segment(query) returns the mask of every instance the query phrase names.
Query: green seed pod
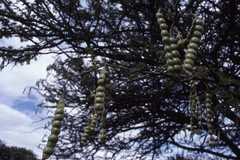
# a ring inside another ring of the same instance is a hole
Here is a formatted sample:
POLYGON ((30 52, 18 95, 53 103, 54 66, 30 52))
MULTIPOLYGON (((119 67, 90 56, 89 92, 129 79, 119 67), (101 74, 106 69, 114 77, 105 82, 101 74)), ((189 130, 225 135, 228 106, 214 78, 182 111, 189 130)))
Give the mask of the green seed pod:
POLYGON ((173 57, 179 57, 179 52, 177 50, 173 50, 171 53, 173 57))
POLYGON ((174 59, 171 59, 167 60, 167 65, 169 66, 173 66, 175 64, 173 60, 174 59))
POLYGON ((100 130, 99 139, 101 143, 105 143, 107 137, 106 132, 106 130, 104 129, 102 129, 100 130))
POLYGON ((58 136, 56 135, 50 135, 48 139, 48 142, 51 143, 56 144, 58 140, 58 136))
POLYGON ((167 68, 167 72, 173 72, 174 71, 174 67, 172 66, 168 66, 167 68))
POLYGON ((194 31, 198 31, 202 33, 204 29, 202 25, 197 25, 194 27, 194 31))
POLYGON ((200 38, 196 37, 192 37, 190 41, 192 43, 196 43, 198 46, 200 43, 200 38))
POLYGON ((172 59, 174 57, 172 53, 171 52, 167 52, 165 55, 165 57, 168 61, 168 59, 172 59))
POLYGON ((54 151, 54 149, 49 147, 45 147, 47 148, 44 148, 42 158, 43 160, 47 159, 51 156, 54 151))
POLYGON ((163 17, 164 16, 159 9, 156 14, 156 17, 163 17))
POLYGON ((60 129, 56 127, 53 127, 51 130, 51 134, 54 135, 59 135, 60 133, 60 129))
POLYGON ((195 60, 196 58, 196 56, 195 55, 191 53, 187 53, 185 58, 188 59, 190 59, 195 60))
POLYGON ((169 37, 170 35, 167 30, 161 30, 161 36, 164 37, 169 37))
POLYGON ((195 43, 193 43, 191 42, 188 46, 188 48, 195 50, 197 50, 199 47, 199 45, 195 43))
POLYGON ((165 45, 164 50, 167 52, 171 52, 172 51, 170 46, 169 45, 165 45))
POLYGON ((58 120, 59 121, 63 120, 64 116, 63 114, 56 114, 54 117, 53 121, 58 120))
POLYGON ((193 36, 200 38, 202 35, 202 33, 201 32, 196 30, 196 31, 193 32, 193 36))
POLYGON ((103 85, 105 83, 105 79, 101 78, 102 79, 98 79, 97 84, 99 85, 103 85))
POLYGON ((106 89, 102 86, 98 86, 96 89, 96 92, 104 92, 105 90, 106 89))
POLYGON ((181 65, 175 65, 173 66, 174 70, 181 70, 181 65))
POLYGON ((197 53, 197 51, 193 49, 189 48, 187 50, 187 54, 191 54, 196 55, 197 53))
POLYGON ((177 57, 175 58, 172 59, 172 60, 174 64, 180 64, 181 62, 181 60, 177 57))
POLYGON ((90 136, 93 131, 93 127, 92 129, 91 126, 86 126, 84 129, 84 133, 88 136, 86 137, 90 136))
POLYGON ((61 126, 61 121, 55 120, 57 121, 53 121, 52 126, 58 128, 62 127, 61 126))
POLYGON ((195 23, 196 25, 200 25, 203 26, 204 24, 203 20, 199 19, 196 19, 195 23))
POLYGON ((165 23, 161 23, 160 25, 160 29, 163 30, 167 30, 168 28, 167 24, 165 23))
POLYGON ((193 66, 191 64, 185 63, 184 62, 183 67, 185 70, 192 70, 193 68, 193 66))
POLYGON ((159 24, 165 24, 166 22, 164 18, 157 18, 158 25, 159 24))
POLYGON ((96 97, 95 99, 95 103, 104 103, 104 97, 96 97))
POLYGON ((105 97, 105 93, 103 92, 97 92, 96 95, 96 97, 105 97))
POLYGON ((194 65, 194 61, 191 59, 185 59, 184 62, 186 64, 190 64, 192 67, 194 65))
POLYGON ((169 37, 162 37, 162 40, 164 44, 169 44, 170 42, 170 41, 169 37))
POLYGON ((171 50, 176 50, 177 49, 177 45, 175 44, 171 44, 171 50))
POLYGON ((55 114, 62 114, 60 115, 64 114, 64 109, 56 109, 55 114))

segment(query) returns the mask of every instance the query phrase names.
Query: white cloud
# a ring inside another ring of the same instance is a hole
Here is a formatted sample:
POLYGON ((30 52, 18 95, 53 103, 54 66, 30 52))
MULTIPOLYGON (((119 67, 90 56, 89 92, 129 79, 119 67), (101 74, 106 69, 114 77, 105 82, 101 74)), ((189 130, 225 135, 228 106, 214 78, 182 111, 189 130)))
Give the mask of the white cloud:
POLYGON ((8 67, 4 69, 0 72, 0 87, 1 89, 0 94, 5 96, 6 97, 10 97, 15 98, 23 95, 23 91, 25 87, 34 86, 37 80, 41 79, 46 77, 46 68, 49 64, 53 62, 53 58, 49 56, 42 56, 35 62, 29 65, 10 67, 8 67))
POLYGON ((28 116, 20 112, 15 110, 9 106, 2 104, 0 104, 1 115, 0 118, 0 139, 4 141, 7 145, 10 145, 22 147, 32 150, 39 156, 41 155, 41 150, 36 146, 41 143, 41 141, 43 134, 47 132, 43 129, 37 129, 36 131, 36 128, 41 127, 39 126, 43 124, 36 123, 32 123, 35 121, 28 116))

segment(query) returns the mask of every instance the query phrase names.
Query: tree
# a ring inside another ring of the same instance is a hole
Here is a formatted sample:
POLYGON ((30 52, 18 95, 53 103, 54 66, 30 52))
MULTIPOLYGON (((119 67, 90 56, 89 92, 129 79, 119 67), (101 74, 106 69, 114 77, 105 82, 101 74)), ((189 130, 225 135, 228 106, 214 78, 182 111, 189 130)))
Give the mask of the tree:
POLYGON ((37 160, 36 156, 35 155, 33 152, 24 148, 15 147, 11 147, 7 146, 0 140, 0 160, 37 160))
POLYGON ((70 1, 58 0, 36 0, 32 2, 24 0, 13 1, 7 0, 1 0, 0 18, 1 26, 1 38, 10 38, 17 37, 29 44, 17 49, 13 46, 5 47, 1 46, 0 53, 2 68, 9 64, 19 64, 29 63, 40 55, 47 54, 54 54, 65 57, 56 61, 48 69, 55 77, 55 81, 46 79, 38 82, 38 89, 47 100, 41 107, 52 107, 63 95, 65 104, 68 109, 65 115, 61 130, 62 130, 54 155, 61 158, 82 157, 77 159, 93 159, 106 153, 105 156, 112 159, 128 158, 137 159, 148 157, 155 159, 166 151, 178 149, 206 156, 214 156, 219 158, 240 159, 240 112, 239 107, 240 97, 239 93, 240 85, 239 71, 240 33, 240 3, 236 0, 221 0, 217 1, 205 0, 190 1, 180 0, 176 1, 136 0, 129 1, 123 0, 70 1), (98 138, 100 128, 103 120, 96 124, 95 130, 85 143, 82 142, 84 131, 94 113, 94 95, 101 67, 107 70, 105 107, 104 126, 106 130, 106 142, 101 143, 98 138), (194 28, 202 19, 204 23, 204 29, 199 47, 189 43, 194 41, 194 28), (167 55, 168 51, 177 53, 175 67, 177 71, 172 71, 172 62, 167 55), (195 46, 194 55, 190 60, 186 60, 186 56, 191 48, 195 46), (171 50, 165 46, 177 43, 171 50), (157 21, 156 12, 161 11, 158 15, 162 20, 157 21), (182 63, 192 64, 186 68, 182 63), (162 26, 157 22, 165 22, 162 26), (171 36, 171 42, 167 39, 171 36), (190 61, 195 58, 194 63, 190 61), (163 33, 164 28, 167 32, 163 33))

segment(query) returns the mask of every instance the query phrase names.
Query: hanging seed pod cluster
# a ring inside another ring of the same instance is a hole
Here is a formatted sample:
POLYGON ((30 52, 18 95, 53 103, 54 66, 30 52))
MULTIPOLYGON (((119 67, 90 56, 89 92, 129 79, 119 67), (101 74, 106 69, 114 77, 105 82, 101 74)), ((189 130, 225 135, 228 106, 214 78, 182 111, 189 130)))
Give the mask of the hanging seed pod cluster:
MULTIPOLYGON (((97 82, 97 86, 95 95, 94 106, 94 110, 93 114, 92 114, 88 125, 84 128, 84 132, 82 136, 82 142, 84 143, 92 136, 95 131, 97 124, 98 119, 104 120, 106 118, 101 118, 106 115, 104 114, 105 110, 105 92, 106 76, 106 72, 103 68, 103 70, 101 70, 98 81, 97 82)), ((103 140, 105 136, 106 138, 106 133, 104 130, 104 128, 101 128, 99 136, 103 138, 99 138, 103 140)), ((106 122, 102 122, 100 123, 104 123, 106 122)))
POLYGON ((57 106, 52 123, 52 127, 50 136, 48 138, 47 144, 45 148, 43 150, 42 160, 46 160, 47 159, 53 154, 55 146, 56 146, 58 139, 58 135, 59 137, 61 127, 61 123, 64 117, 64 103, 63 99, 60 99, 60 100, 57 105, 57 106))
POLYGON ((193 29, 193 33, 189 43, 187 47, 187 51, 185 55, 185 58, 183 62, 183 68, 186 73, 190 75, 191 75, 194 67, 194 62, 196 58, 197 52, 199 48, 201 36, 203 32, 203 24, 204 24, 202 20, 200 19, 196 19, 194 25, 193 29))
POLYGON ((165 19, 164 20, 164 16, 160 9, 159 9, 157 13, 156 12, 157 21, 161 30, 161 32, 162 40, 164 45, 165 57, 167 65, 167 71, 171 73, 181 70, 181 61, 179 57, 180 57, 179 53, 177 50, 176 40, 172 37, 170 37, 170 35, 168 31, 168 26, 165 19))

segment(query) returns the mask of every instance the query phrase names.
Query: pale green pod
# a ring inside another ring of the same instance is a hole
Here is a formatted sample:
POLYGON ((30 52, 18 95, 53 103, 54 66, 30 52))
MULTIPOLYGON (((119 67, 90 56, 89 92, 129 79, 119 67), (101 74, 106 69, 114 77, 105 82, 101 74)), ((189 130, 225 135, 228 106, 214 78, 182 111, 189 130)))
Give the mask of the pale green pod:
POLYGON ((170 42, 170 41, 169 37, 162 37, 162 40, 164 44, 169 44, 170 42))
POLYGON ((202 33, 201 32, 196 30, 196 31, 193 32, 193 36, 200 38, 202 35, 202 33))
POLYGON ((168 72, 170 72, 174 71, 174 67, 172 66, 168 66, 167 69, 168 72))
POLYGON ((204 24, 203 20, 202 20, 198 18, 198 19, 195 20, 195 24, 198 25, 199 25, 203 26, 204 24))
POLYGON ((170 35, 167 30, 161 30, 161 36, 164 37, 169 37, 170 35))
POLYGON ((103 92, 97 92, 96 95, 96 97, 105 97, 105 93, 103 92))
POLYGON ((172 66, 175 64, 173 60, 174 59, 170 59, 168 60, 167 61, 167 65, 172 66))
POLYGON ((55 144, 56 142, 57 144, 58 139, 58 135, 50 135, 48 139, 48 141, 55 144))
POLYGON ((56 120, 61 121, 64 117, 64 115, 62 114, 57 114, 55 115, 53 120, 55 121, 56 120))
POLYGON ((191 64, 185 63, 184 62, 183 67, 184 69, 188 70, 192 70, 193 68, 193 66, 191 64))
POLYGON ((181 60, 177 57, 176 57, 172 59, 174 65, 175 64, 180 64, 181 62, 181 60))
POLYGON ((105 83, 105 79, 101 78, 102 79, 98 79, 97 84, 99 85, 103 85, 105 83))
POLYGON ((200 38, 198 37, 192 37, 190 41, 191 43, 195 43, 199 45, 200 43, 200 38))
POLYGON ((173 66, 174 70, 181 70, 182 66, 181 68, 181 65, 175 65, 173 66))
POLYGON ((167 52, 171 52, 172 51, 170 45, 165 45, 164 50, 167 52))
POLYGON ((49 147, 45 147, 47 148, 44 148, 42 158, 43 160, 47 159, 51 156, 54 151, 54 149, 49 147))
POLYGON ((167 24, 165 23, 161 23, 160 25, 160 29, 163 30, 167 30, 168 28, 167 24))
POLYGON ((185 59, 184 62, 186 64, 190 64, 192 67, 194 65, 194 61, 191 59, 185 59))
POLYGON ((195 31, 198 31, 202 33, 204 29, 202 25, 196 25, 194 28, 195 31))
POLYGON ((189 54, 193 54, 193 55, 197 54, 197 51, 195 49, 189 48, 187 50, 187 56, 189 54))
POLYGON ((98 86, 96 89, 96 92, 104 92, 105 90, 106 89, 102 86, 98 86))
POLYGON ((167 52, 165 55, 165 57, 167 60, 173 58, 174 56, 171 52, 167 52))
POLYGON ((166 22, 164 18, 157 18, 158 25, 159 24, 165 24, 166 22))
POLYGON ((190 48, 196 50, 199 48, 199 45, 195 43, 191 42, 190 44, 189 42, 188 48, 190 48))
POLYGON ((53 127, 51 130, 51 134, 54 135, 59 135, 60 131, 60 129, 56 127, 53 127))
POLYGON ((159 10, 156 14, 156 17, 163 18, 164 16, 159 10))
POLYGON ((104 97, 96 97, 95 99, 95 103, 104 103, 104 97))
POLYGON ((179 57, 179 52, 177 50, 173 50, 172 53, 173 57, 179 57))
POLYGON ((61 126, 61 121, 57 120, 55 120, 54 122, 53 120, 52 126, 58 128, 62 127, 61 126))

